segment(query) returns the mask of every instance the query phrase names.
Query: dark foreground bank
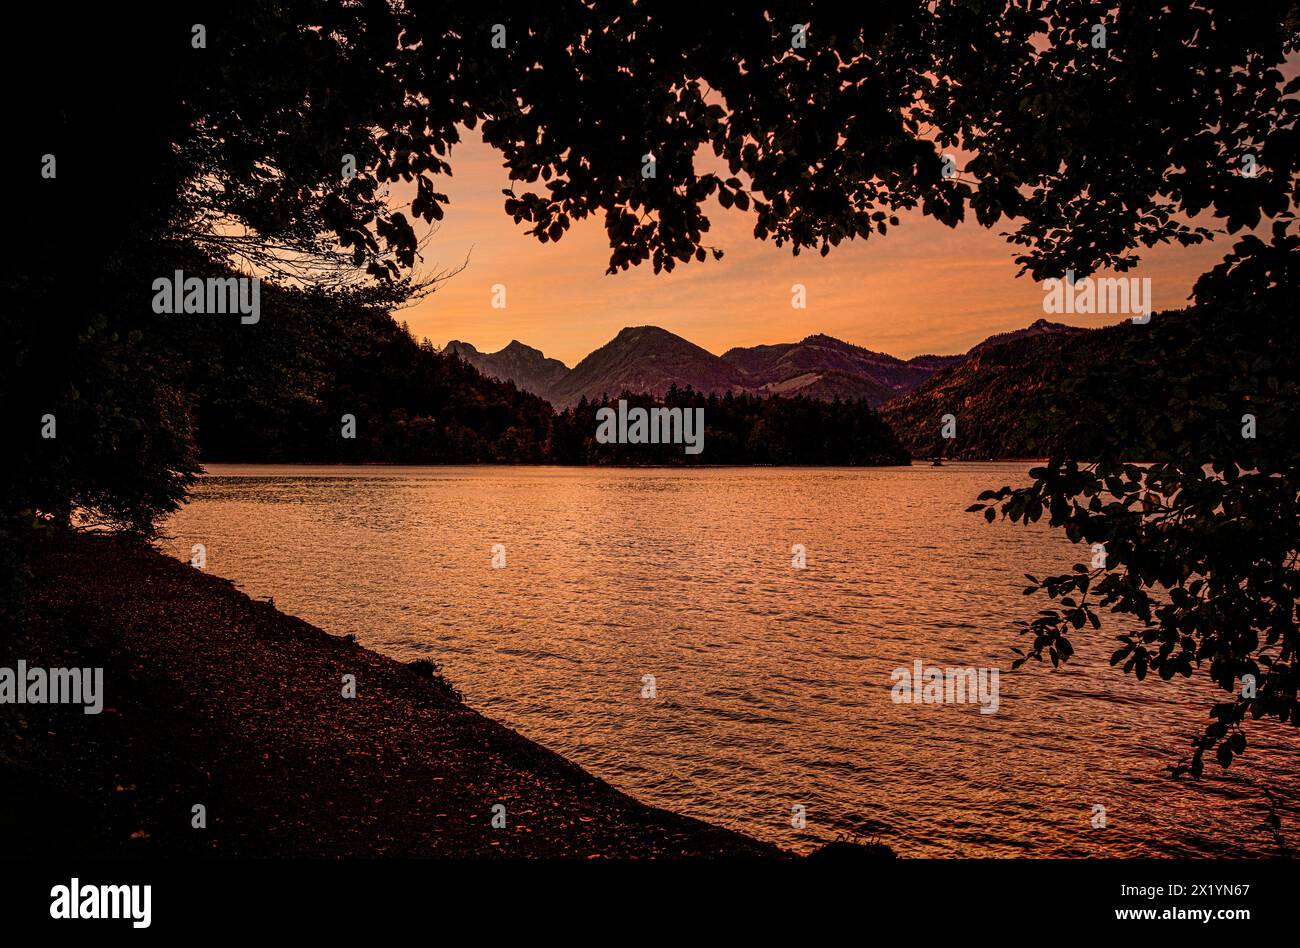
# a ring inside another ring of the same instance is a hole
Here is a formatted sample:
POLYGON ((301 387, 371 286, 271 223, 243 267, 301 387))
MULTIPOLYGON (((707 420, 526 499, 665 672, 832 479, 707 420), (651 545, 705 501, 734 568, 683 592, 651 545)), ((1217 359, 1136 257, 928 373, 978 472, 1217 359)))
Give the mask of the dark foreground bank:
POLYGON ((39 548, 29 614, 3 642, 1 667, 103 667, 103 712, 87 715, 80 704, 0 704, 0 826, 8 855, 436 856, 453 857, 782 857, 785 852, 749 837, 639 803, 568 761, 465 706, 438 680, 251 599, 228 583, 136 543, 84 534, 54 534, 39 548), (355 698, 342 697, 348 675, 355 676, 355 698), (504 806, 505 828, 492 825, 498 806, 504 806))

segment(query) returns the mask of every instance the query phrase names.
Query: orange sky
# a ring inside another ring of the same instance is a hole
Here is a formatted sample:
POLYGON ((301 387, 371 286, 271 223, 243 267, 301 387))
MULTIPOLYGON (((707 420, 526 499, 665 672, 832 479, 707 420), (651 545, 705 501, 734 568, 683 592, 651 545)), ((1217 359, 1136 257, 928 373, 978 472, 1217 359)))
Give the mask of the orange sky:
MULTIPOLYGON (((456 267, 469 255, 468 267, 427 298, 395 315, 440 347, 453 338, 471 342, 482 351, 497 351, 515 338, 571 365, 630 325, 659 325, 719 354, 734 346, 796 341, 817 331, 905 358, 922 353, 959 353, 991 334, 1026 326, 1042 316, 1043 289, 1027 277, 1016 278, 1015 249, 994 231, 970 222, 952 230, 916 212, 887 235, 840 245, 824 258, 808 250, 795 259, 788 249, 752 238, 753 213, 711 207, 711 242, 725 250, 724 259, 680 266, 675 272, 656 275, 648 264, 618 275, 605 275, 609 252, 601 219, 579 222, 557 243, 539 244, 504 213, 501 189, 510 185, 498 155, 469 132, 450 156, 455 176, 438 180, 438 188, 452 199, 445 218, 425 250, 424 271, 456 267), (807 286, 807 309, 791 308, 791 284, 807 286), (491 308, 491 286, 506 285, 507 308, 491 308)), ((1123 275, 1152 278, 1153 311, 1184 306, 1196 277, 1222 258, 1236 238, 1225 235, 1199 248, 1166 247, 1144 252, 1142 265, 1123 275)), ((1056 321, 1093 327, 1127 318, 1121 316, 1051 316, 1056 321)))

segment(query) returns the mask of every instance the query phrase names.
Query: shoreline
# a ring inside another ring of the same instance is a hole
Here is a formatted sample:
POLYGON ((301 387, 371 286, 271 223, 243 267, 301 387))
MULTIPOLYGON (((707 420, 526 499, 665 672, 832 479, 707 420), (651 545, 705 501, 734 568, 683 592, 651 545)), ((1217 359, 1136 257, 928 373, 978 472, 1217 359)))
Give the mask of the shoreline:
POLYGON ((16 626, 0 665, 104 668, 103 713, 91 715, 75 704, 0 705, 5 752, 0 753, 0 826, 14 844, 9 856, 426 857, 459 858, 793 858, 791 853, 740 833, 641 803, 559 755, 464 705, 447 682, 299 620, 137 540, 62 530, 44 537, 36 550, 29 614, 16 626), (344 697, 348 674, 355 677, 355 697, 344 697))

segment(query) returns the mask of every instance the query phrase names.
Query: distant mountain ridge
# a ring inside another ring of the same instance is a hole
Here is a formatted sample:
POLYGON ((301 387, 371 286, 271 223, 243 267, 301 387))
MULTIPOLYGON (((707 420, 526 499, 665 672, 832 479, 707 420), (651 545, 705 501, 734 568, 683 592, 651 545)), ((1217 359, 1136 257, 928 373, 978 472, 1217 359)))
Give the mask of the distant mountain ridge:
POLYGON ((996 334, 989 337, 968 351, 967 356, 998 346, 1032 336, 1061 334, 1075 334, 1085 331, 1075 327, 1052 322, 1041 317, 1027 328, 996 334))
POLYGON ((513 339, 504 349, 494 353, 482 353, 469 343, 452 339, 443 350, 446 354, 454 354, 487 376, 500 380, 514 382, 518 388, 546 397, 551 388, 569 374, 569 368, 559 360, 547 357, 539 350, 513 339))
MULTIPOLYGON (((1109 453, 1133 461, 1158 460, 1164 446, 1194 425, 1218 438, 1237 438, 1244 413, 1278 405, 1257 389, 1225 387, 1221 373, 1236 350, 1241 314, 1231 307, 1213 305, 1154 312, 1143 325, 1127 320, 1093 329, 1035 333, 975 351, 964 361, 940 373, 915 390, 883 406, 879 412, 912 456, 983 460, 1065 457, 1082 462, 1109 453), (1178 404, 1177 413, 1162 417, 1151 405, 1178 404), (1208 365, 1223 357, 1220 367, 1202 373, 1199 362, 1208 365), (944 437, 945 416, 951 416, 948 437, 944 437)), ((1286 337, 1273 343, 1278 360, 1260 359, 1276 380, 1297 376, 1289 332, 1268 326, 1263 331, 1286 337)), ((1236 365, 1233 370, 1246 376, 1252 369, 1236 365)))
POLYGON ((917 388, 883 405, 879 411, 914 457, 940 456, 970 460, 987 460, 1046 456, 1059 445, 1066 425, 1043 422, 1040 417, 1046 389, 1069 377, 1074 366, 1081 362, 1103 364, 1115 360, 1119 345, 1134 327, 1127 323, 1091 330, 1048 324, 1037 332, 1025 331, 1002 334, 973 348, 964 360, 939 372, 917 388), (943 415, 952 414, 956 425, 955 438, 941 439, 943 415))
POLYGON ((922 355, 905 360, 821 334, 811 335, 798 342, 731 348, 720 357, 671 332, 655 326, 627 327, 572 368, 516 340, 498 353, 482 353, 469 343, 453 340, 442 351, 456 355, 485 374, 507 381, 563 407, 628 391, 661 397, 673 386, 709 393, 803 396, 823 401, 864 399, 875 408, 917 389, 937 374, 960 364, 973 354, 1025 338, 1083 331, 1041 319, 1028 327, 990 337, 962 355, 922 355))
POLYGON ((672 333, 653 325, 624 328, 609 342, 580 361, 567 376, 551 389, 551 400, 558 405, 576 404, 582 397, 595 398, 605 394, 616 395, 624 390, 661 396, 674 385, 681 389, 690 386, 700 392, 748 391, 752 388, 744 373, 708 351, 672 333))
POLYGON ((961 360, 961 356, 920 358, 948 360, 934 365, 917 364, 842 341, 824 334, 814 334, 797 343, 732 348, 721 358, 742 369, 758 387, 783 394, 805 394, 811 397, 833 397, 837 393, 853 390, 847 380, 858 379, 857 396, 866 398, 875 406, 916 387, 940 367, 961 360), (802 384, 792 385, 794 380, 803 380, 802 384))

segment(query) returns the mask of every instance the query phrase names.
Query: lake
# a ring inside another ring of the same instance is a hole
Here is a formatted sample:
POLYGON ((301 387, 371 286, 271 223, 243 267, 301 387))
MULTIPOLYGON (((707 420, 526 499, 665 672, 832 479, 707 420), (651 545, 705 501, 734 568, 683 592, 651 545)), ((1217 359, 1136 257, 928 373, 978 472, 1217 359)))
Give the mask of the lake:
POLYGON ((833 838, 878 838, 904 856, 1275 855, 1264 789, 1274 792, 1289 844, 1300 840, 1300 745, 1293 729, 1256 723, 1250 751, 1226 775, 1213 763, 1200 783, 1165 776, 1201 729, 1215 692, 1202 680, 1141 683, 1106 664, 1121 628, 1113 618, 1073 639, 1077 657, 1061 670, 1035 664, 1012 673, 1017 620, 1031 618, 1047 600, 1023 596, 1024 574, 1063 571, 1089 557, 1043 525, 990 524, 964 510, 981 490, 1025 481, 1028 463, 963 463, 934 467, 843 469, 765 468, 619 469, 535 467, 334 467, 211 465, 189 504, 166 523, 163 550, 187 560, 193 543, 205 544, 208 570, 289 613, 398 659, 433 658, 474 708, 555 750, 640 800, 737 829, 804 853, 833 838), (926 665, 1001 669, 996 713, 972 704, 894 702, 891 671, 926 665), (804 547, 805 569, 791 565, 795 544, 804 547))

